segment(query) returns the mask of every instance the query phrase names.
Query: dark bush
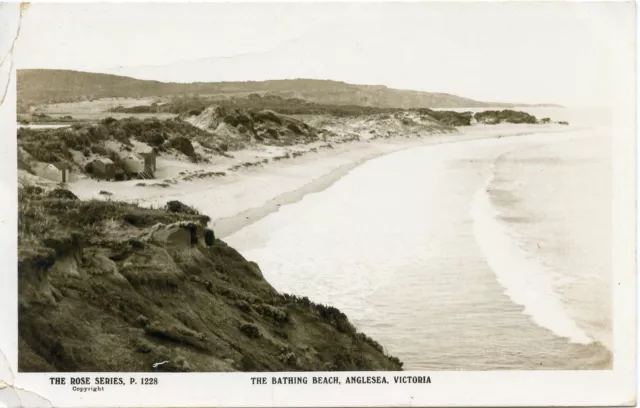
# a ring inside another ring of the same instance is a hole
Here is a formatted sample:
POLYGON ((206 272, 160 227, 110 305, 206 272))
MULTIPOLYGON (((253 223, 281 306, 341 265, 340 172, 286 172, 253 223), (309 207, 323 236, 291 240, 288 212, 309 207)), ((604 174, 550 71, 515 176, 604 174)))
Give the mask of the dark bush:
POLYGON ((40 195, 45 191, 42 187, 30 185, 25 186, 19 191, 27 195, 40 195))
POLYGON ((501 111, 491 110, 480 112, 476 112, 474 116, 478 123, 491 124, 496 124, 505 122, 509 123, 520 124, 524 123, 527 124, 534 124, 538 123, 536 117, 525 112, 506 109, 501 111))
POLYGON ((256 325, 249 323, 245 323, 241 324, 240 329, 244 334, 251 338, 258 338, 260 337, 260 333, 259 329, 256 325))
POLYGON ((270 318, 277 322, 282 323, 290 323, 290 318, 288 314, 285 310, 266 304, 261 304, 256 306, 256 311, 262 315, 266 317, 270 318))
POLYGON ((161 133, 152 131, 143 131, 143 132, 138 139, 139 140, 148 144, 152 146, 157 147, 161 146, 165 142, 165 137, 161 133))
POLYGON ((236 306, 241 310, 246 313, 250 313, 252 310, 252 308, 250 304, 245 300, 239 299, 241 300, 236 301, 236 306))
POLYGON ((181 136, 171 139, 169 143, 169 146, 179 151, 187 156, 191 158, 195 158, 196 154, 194 148, 189 139, 181 136))
POLYGON ((443 124, 450 126, 467 126, 471 125, 471 120, 474 115, 470 112, 465 112, 447 111, 433 110, 426 108, 417 109, 417 112, 423 115, 427 115, 443 124))
POLYGON ((173 213, 178 213, 194 215, 199 215, 198 211, 187 205, 177 200, 167 201, 165 208, 166 210, 173 213))
POLYGON ((51 198, 66 199, 74 200, 78 200, 78 197, 70 191, 66 189, 58 188, 56 188, 48 193, 47 196, 51 198))
POLYGON ((112 117, 108 117, 101 120, 100 123, 106 126, 108 126, 114 123, 115 122, 117 122, 117 120, 112 117))

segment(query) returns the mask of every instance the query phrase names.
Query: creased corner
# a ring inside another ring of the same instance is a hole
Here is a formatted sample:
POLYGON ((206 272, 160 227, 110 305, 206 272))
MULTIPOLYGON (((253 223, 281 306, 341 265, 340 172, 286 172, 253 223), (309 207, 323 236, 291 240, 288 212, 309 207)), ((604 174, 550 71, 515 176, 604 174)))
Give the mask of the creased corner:
MULTIPOLYGON (((7 16, 5 23, 7 27, 7 33, 3 33, 0 37, 11 44, 6 51, 3 50, 0 61, 0 89, 2 89, 0 99, 0 105, 4 104, 11 81, 11 77, 14 69, 14 52, 16 43, 19 37, 24 13, 29 9, 30 3, 22 2, 17 5, 17 9, 13 10, 17 4, 5 3, 0 5, 1 15, 7 16)), ((1 49, 4 49, 4 44, 0 44, 1 49)))
POLYGON ((51 401, 33 392, 23 389, 15 387, 14 384, 15 376, 4 354, 0 351, 0 405, 10 408, 15 408, 48 407, 52 407, 51 401))

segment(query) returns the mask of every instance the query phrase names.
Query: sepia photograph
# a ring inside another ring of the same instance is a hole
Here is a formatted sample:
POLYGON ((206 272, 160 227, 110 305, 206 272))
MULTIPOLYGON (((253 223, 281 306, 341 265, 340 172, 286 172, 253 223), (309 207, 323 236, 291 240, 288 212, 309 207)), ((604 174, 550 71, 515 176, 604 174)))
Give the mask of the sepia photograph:
POLYGON ((45 372, 46 386, 63 385, 76 397, 140 382, 156 387, 163 373, 254 373, 244 386, 325 384, 329 386, 407 384, 429 391, 441 372, 501 372, 612 373, 631 362, 635 373, 635 293, 635 4, 627 2, 549 2, 295 3, 51 3, 0 5, 2 13, 20 15, 1 66, 16 134, 2 142, 13 149, 3 159, 14 194, 16 258, 7 258, 16 348, 6 355, 14 377, 45 372), (64 373, 93 373, 85 379, 64 373), (146 373, 130 379, 121 373, 146 373))

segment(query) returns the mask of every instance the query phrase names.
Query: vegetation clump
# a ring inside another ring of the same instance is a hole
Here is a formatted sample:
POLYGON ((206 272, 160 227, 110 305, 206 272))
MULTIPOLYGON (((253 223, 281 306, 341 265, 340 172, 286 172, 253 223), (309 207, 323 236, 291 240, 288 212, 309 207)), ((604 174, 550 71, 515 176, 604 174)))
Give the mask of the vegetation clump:
POLYGON ((244 109, 231 109, 216 105, 210 105, 199 115, 194 117, 187 115, 180 116, 186 121, 215 134, 224 134, 228 136, 226 141, 217 145, 217 149, 225 151, 231 146, 236 148, 250 144, 256 141, 263 144, 282 146, 312 142, 318 140, 318 133, 316 129, 297 119, 268 110, 244 109))
POLYGON ((197 215, 200 213, 193 208, 181 202, 176 200, 166 202, 165 208, 168 212, 192 215, 197 215))
POLYGON ((260 336, 260 332, 258 328, 258 327, 253 324, 249 323, 244 323, 240 325, 240 329, 244 334, 250 338, 259 338, 260 336))
POLYGON ((47 197, 54 198, 70 200, 78 200, 78 198, 75 194, 70 191, 66 189, 60 188, 54 188, 56 189, 52 190, 48 193, 47 192, 47 197))
POLYGON ((169 146, 179 151, 184 154, 188 157, 192 159, 196 159, 196 155, 195 150, 189 139, 185 137, 181 136, 171 139, 169 142, 169 146))
POLYGON ((445 125, 452 126, 470 126, 473 115, 471 112, 460 112, 444 110, 433 110, 424 108, 416 110, 421 114, 429 116, 436 120, 445 125))
POLYGON ((509 123, 518 124, 534 124, 538 123, 536 117, 525 112, 506 109, 501 111, 493 110, 489 110, 475 113, 474 117, 478 123, 489 124, 509 123))

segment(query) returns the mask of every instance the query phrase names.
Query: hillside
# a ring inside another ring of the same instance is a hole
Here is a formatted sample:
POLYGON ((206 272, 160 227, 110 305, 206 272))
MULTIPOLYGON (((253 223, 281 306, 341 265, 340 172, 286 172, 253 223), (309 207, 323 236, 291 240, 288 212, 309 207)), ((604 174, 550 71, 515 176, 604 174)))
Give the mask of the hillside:
POLYGON ((189 95, 245 96, 252 93, 278 95, 285 98, 300 98, 321 104, 367 106, 386 108, 441 108, 499 106, 510 107, 514 105, 477 101, 449 94, 392 89, 384 86, 366 85, 355 85, 342 82, 327 80, 301 79, 236 82, 165 83, 156 81, 142 80, 114 75, 62 70, 24 69, 18 70, 17 83, 18 105, 23 110, 29 106, 41 104, 67 102, 113 97, 139 98, 144 97, 163 97, 189 95))
POLYGON ((18 266, 19 308, 19 371, 24 372, 80 371, 86 372, 137 371, 276 371, 401 370, 402 362, 387 355, 379 344, 354 328, 343 313, 334 308, 313 303, 308 299, 278 293, 263 277, 258 265, 246 260, 235 250, 214 237, 214 232, 206 227, 209 218, 178 202, 168 203, 165 209, 147 209, 115 201, 80 201, 69 190, 57 189, 46 192, 38 187, 24 186, 19 189, 18 266), (167 362, 154 367, 154 362, 167 362))

